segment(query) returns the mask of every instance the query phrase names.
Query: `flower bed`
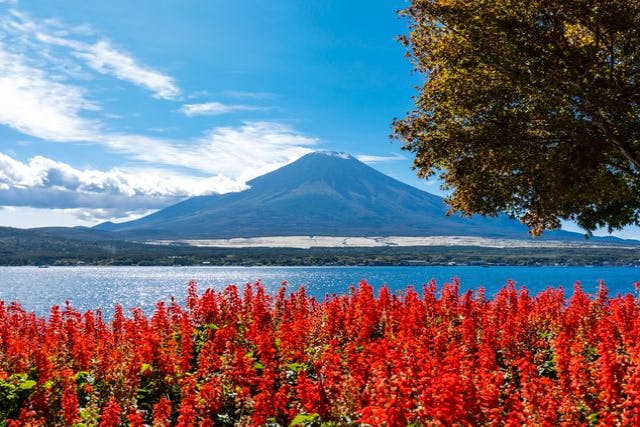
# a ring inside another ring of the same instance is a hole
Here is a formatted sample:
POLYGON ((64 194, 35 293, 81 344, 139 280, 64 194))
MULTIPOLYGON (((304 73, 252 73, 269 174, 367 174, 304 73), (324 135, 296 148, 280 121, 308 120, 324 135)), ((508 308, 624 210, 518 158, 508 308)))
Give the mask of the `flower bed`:
POLYGON ((591 299, 577 286, 568 300, 559 289, 549 289, 533 297, 511 283, 489 300, 481 291, 460 294, 456 281, 437 290, 432 282, 418 292, 410 288, 398 295, 383 288, 376 294, 365 281, 345 295, 328 297, 322 303, 305 295, 304 288, 288 294, 284 285, 276 295, 267 295, 259 282, 241 290, 231 285, 221 292, 207 290, 199 294, 193 281, 184 305, 159 303, 150 318, 137 309, 126 316, 118 306, 110 322, 93 312, 80 313, 69 306, 52 308, 47 320, 26 312, 17 304, 0 304, 0 421, 1 426, 91 426, 336 425, 512 425, 640 425, 640 304, 632 295, 609 298, 604 287, 591 299))

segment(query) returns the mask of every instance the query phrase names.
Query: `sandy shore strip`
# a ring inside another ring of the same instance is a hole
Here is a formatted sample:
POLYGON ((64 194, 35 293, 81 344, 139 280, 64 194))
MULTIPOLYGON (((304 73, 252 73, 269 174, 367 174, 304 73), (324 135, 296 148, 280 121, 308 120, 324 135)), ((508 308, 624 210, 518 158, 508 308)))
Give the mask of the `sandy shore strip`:
POLYGON ((197 247, 249 248, 259 247, 278 248, 297 248, 306 249, 310 248, 363 247, 395 247, 436 246, 471 246, 495 248, 599 248, 638 249, 638 246, 628 244, 596 243, 587 241, 527 240, 455 236, 405 237, 401 236, 379 237, 350 237, 328 236, 274 236, 270 237, 240 238, 201 240, 157 240, 147 241, 143 243, 162 245, 185 245, 197 247))

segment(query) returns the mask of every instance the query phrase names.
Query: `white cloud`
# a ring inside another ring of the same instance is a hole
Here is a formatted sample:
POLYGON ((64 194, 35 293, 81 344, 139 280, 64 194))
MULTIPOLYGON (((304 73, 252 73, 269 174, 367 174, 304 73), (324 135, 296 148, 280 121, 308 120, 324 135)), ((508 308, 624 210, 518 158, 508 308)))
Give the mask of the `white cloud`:
POLYGON ((54 81, 48 78, 44 72, 26 64, 23 56, 9 52, 4 49, 4 44, 0 41, 0 123, 8 126, 25 134, 52 141, 76 141, 89 140, 97 124, 80 116, 80 112, 96 110, 97 106, 85 98, 83 90, 79 87, 54 81))
MULTIPOLYGON (((7 204, 8 190, 13 190, 12 194, 23 193, 36 189, 50 189, 75 192, 85 194, 133 197, 137 196, 176 199, 212 193, 222 193, 241 190, 247 187, 242 182, 230 179, 220 175, 206 178, 181 175, 174 172, 155 169, 125 169, 117 168, 106 171, 91 169, 77 169, 65 163, 56 161, 40 156, 33 157, 27 162, 21 162, 0 152, 0 190, 6 191, 4 203, 0 194, 0 205, 21 205, 18 200, 7 204)), ((25 200, 26 206, 30 202, 25 200)))
POLYGON ((246 91, 228 90, 223 92, 224 95, 235 98, 248 99, 258 100, 271 99, 277 97, 277 95, 273 93, 269 92, 256 92, 246 91))
POLYGON ((269 122, 245 122, 241 127, 216 127, 199 139, 183 142, 164 140, 138 135, 121 134, 101 135, 99 140, 112 150, 125 154, 134 159, 150 163, 187 168, 210 174, 220 174, 235 180, 248 180, 284 165, 312 151, 311 147, 317 143, 317 139, 301 135, 287 125, 269 122))
POLYGON ((235 112, 256 110, 257 107, 242 105, 225 104, 217 102, 206 102, 208 103, 192 104, 186 104, 181 107, 180 111, 187 116, 212 115, 220 115, 235 112))
MULTIPOLYGON (((79 75, 77 70, 72 69, 78 66, 69 59, 63 60, 47 53, 47 46, 55 46, 70 49, 72 56, 81 60, 90 68, 98 73, 108 75, 144 88, 152 92, 153 96, 160 99, 175 99, 181 94, 180 90, 171 76, 141 64, 134 57, 113 47, 110 41, 103 38, 93 41, 82 40, 69 34, 69 29, 57 20, 53 19, 38 22, 33 20, 24 12, 13 11, 0 21, 0 25, 6 33, 10 33, 14 42, 23 47, 28 47, 35 50, 50 63, 64 63, 60 66, 79 75)), ((93 33, 85 26, 71 28, 76 36, 86 37, 93 33)))
POLYGON ((370 163, 368 164, 376 163, 392 161, 396 161, 405 160, 405 157, 400 154, 394 153, 393 155, 389 156, 364 155, 357 155, 356 158, 361 161, 365 163, 370 163))
POLYGON ((180 90, 176 85, 173 78, 169 76, 139 64, 130 56, 113 48, 109 42, 105 40, 101 40, 94 44, 83 44, 73 54, 87 61, 87 64, 93 69, 103 74, 107 74, 145 88, 151 91, 156 98, 165 99, 176 99, 180 94, 180 90))
POLYGON ((0 207, 0 224, 6 227, 29 228, 48 226, 63 226, 67 227, 80 226, 92 226, 105 221, 110 220, 127 221, 136 219, 154 212, 154 210, 136 210, 127 213, 119 210, 75 208, 67 209, 38 208, 28 207, 0 207))
POLYGON ((118 168, 105 171, 90 169, 77 169, 67 164, 39 156, 34 157, 27 162, 21 162, 0 152, 0 206, 25 207, 37 209, 47 208, 70 211, 76 218, 93 218, 94 224, 99 219, 125 219, 133 215, 141 215, 170 205, 189 197, 214 193, 223 193, 247 188, 242 180, 235 180, 219 175, 204 178, 184 175, 170 171, 154 169, 124 169, 118 168))
POLYGON ((78 78, 79 73, 71 60, 48 50, 48 46, 63 46, 72 50, 72 54, 83 56, 90 66, 101 72, 111 73, 122 79, 144 86, 153 91, 157 97, 166 98, 177 96, 180 92, 169 77, 140 66, 130 57, 115 50, 105 41, 91 44, 65 38, 66 32, 57 28, 54 20, 40 24, 36 23, 20 12, 13 11, 0 19, 0 123, 28 135, 54 142, 103 142, 104 127, 99 121, 87 118, 88 113, 99 111, 100 107, 97 103, 89 100, 85 89, 76 84, 70 83, 69 79, 78 78))

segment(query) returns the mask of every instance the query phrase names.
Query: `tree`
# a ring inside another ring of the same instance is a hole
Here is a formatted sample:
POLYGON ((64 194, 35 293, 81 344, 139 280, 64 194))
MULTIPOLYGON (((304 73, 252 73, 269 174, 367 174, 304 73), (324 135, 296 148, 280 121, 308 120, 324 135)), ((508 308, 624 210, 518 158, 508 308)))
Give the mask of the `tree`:
POLYGON ((394 136, 403 142, 403 148, 415 153, 414 165, 419 176, 427 177, 441 170, 445 188, 454 190, 447 200, 453 213, 490 215, 505 212, 528 225, 533 235, 560 226, 560 219, 572 219, 589 232, 601 226, 611 230, 639 223, 640 187, 640 2, 636 0, 414 0, 401 13, 408 18, 409 34, 401 38, 416 69, 426 78, 415 100, 415 110, 394 121, 394 136))

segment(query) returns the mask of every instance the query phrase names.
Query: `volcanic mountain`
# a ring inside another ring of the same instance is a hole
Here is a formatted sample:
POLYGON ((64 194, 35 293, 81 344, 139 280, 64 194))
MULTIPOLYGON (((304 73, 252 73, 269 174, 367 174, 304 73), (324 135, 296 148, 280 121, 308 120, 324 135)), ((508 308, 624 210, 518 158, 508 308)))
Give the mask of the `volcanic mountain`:
MULTIPOLYGON (((249 181, 247 190, 232 193, 194 197, 137 220, 118 224, 104 223, 95 227, 100 230, 110 231, 127 238, 162 239, 212 239, 242 237, 290 236, 466 236, 527 239, 527 229, 517 221, 501 216, 495 218, 446 216, 447 207, 441 198, 398 181, 370 167, 353 157, 343 153, 327 152, 313 152, 279 169, 249 181)), ((555 232, 547 237, 560 238, 583 238, 577 233, 555 232)))

